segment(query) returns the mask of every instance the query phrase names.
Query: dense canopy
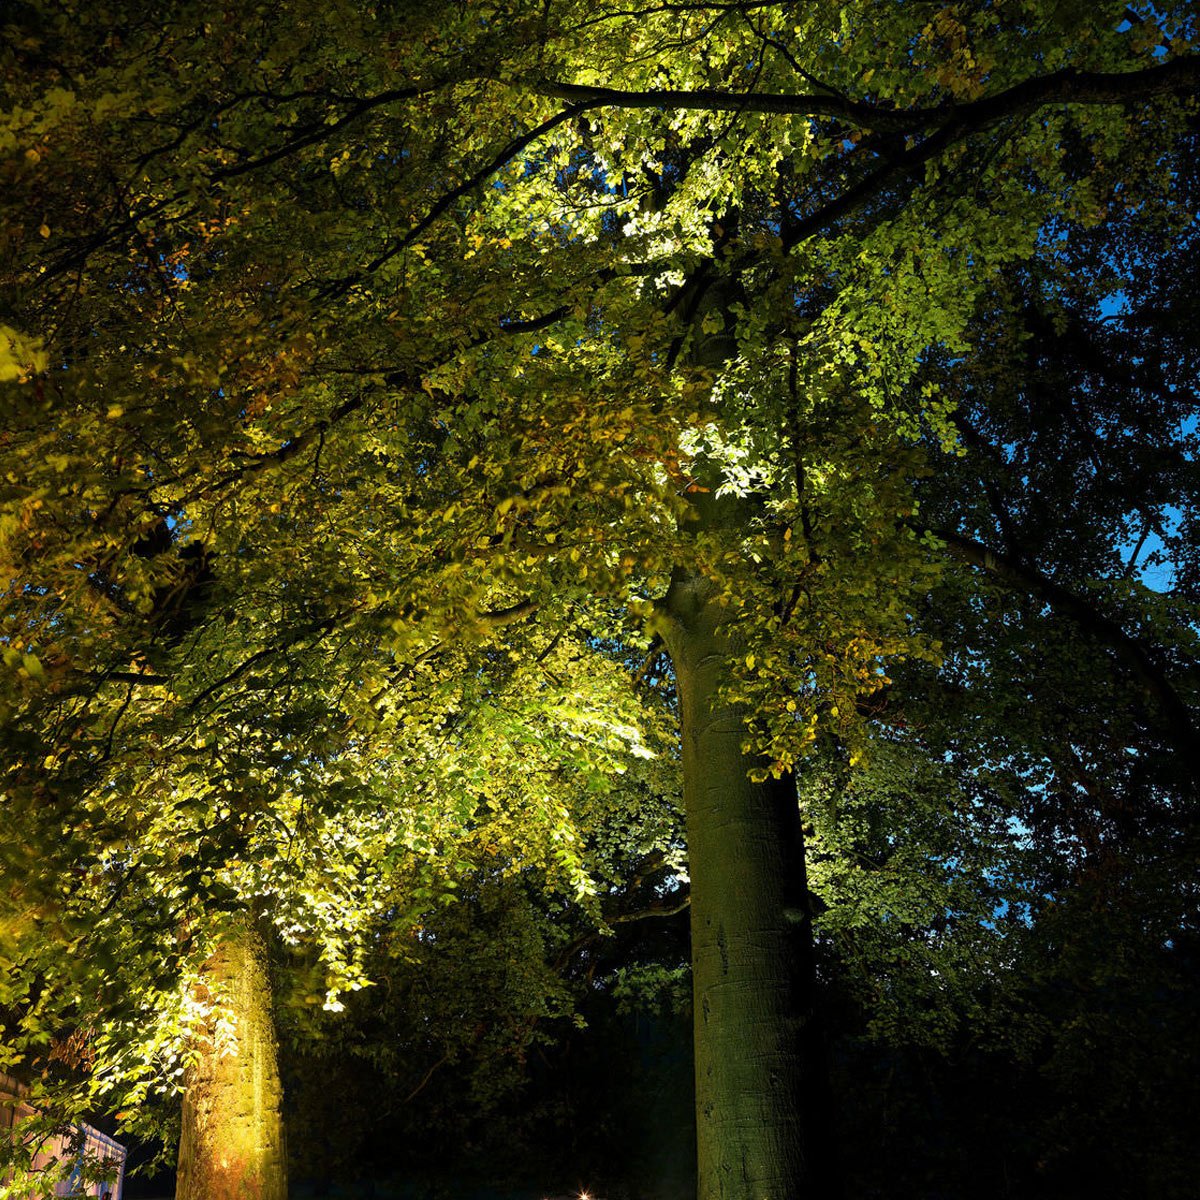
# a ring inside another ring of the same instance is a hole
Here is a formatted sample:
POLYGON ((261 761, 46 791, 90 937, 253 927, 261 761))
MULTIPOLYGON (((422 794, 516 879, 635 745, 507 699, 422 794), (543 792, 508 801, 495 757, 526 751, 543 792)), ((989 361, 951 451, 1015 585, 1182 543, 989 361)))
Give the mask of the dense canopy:
MULTIPOLYGON (((949 1055, 964 1037, 1010 1064, 1040 1053, 1068 1077, 1117 1006, 1148 1004, 1161 1031, 1185 1027, 1173 999, 1195 975, 1197 546, 1197 56, 1192 4, 895 4, 526 2, 143 4, 28 0, 0 18, 0 716, 2 1052, 55 1097, 122 1107, 131 1130, 159 1128, 151 1097, 186 1092, 180 1197, 283 1196, 282 1167, 246 1165, 223 1183, 205 1156, 205 1096, 226 1085, 211 1051, 236 964, 273 957, 285 1028, 317 1045, 384 1022, 389 1004, 330 1017, 384 976, 404 995, 415 964, 446 983, 440 1018, 473 993, 470 915, 503 914, 539 967, 504 992, 518 1036, 404 1033, 452 1063, 484 1046, 522 1061, 537 1023, 568 1017, 617 980, 673 977, 679 950, 613 934, 690 901, 699 1195, 731 1199, 837 1186, 835 1092, 853 1056, 828 1052, 852 1005, 876 1045, 949 1055), (1090 978, 1106 997, 1067 999, 1090 978)), ((1165 1196, 1187 1166, 1174 1148, 1138 1170, 1165 1196)), ((381 1049, 375 1066, 425 1089, 381 1049)))

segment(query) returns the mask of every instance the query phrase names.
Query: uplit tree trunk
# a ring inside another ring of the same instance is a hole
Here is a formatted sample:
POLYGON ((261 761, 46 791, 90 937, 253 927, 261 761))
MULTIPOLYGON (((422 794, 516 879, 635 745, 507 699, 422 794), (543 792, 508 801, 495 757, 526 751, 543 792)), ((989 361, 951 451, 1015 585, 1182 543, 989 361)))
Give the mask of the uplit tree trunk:
POLYGON ((205 1031, 198 1061, 189 1069, 185 1083, 176 1200, 286 1200, 287 1182, 276 1042, 265 946, 249 919, 231 925, 203 969, 200 988, 227 1006, 232 1020, 229 1029, 221 1023, 205 1031))
POLYGON ((719 699, 734 649, 708 581, 693 575, 676 578, 662 606, 664 636, 673 659, 681 704, 682 757, 691 893, 691 918, 699 1200, 793 1200, 810 1195, 829 1200, 827 1090, 822 1052, 813 1044, 815 986, 802 831, 794 779, 790 776, 752 784, 747 774, 756 763, 741 750, 746 731, 741 712, 719 699))

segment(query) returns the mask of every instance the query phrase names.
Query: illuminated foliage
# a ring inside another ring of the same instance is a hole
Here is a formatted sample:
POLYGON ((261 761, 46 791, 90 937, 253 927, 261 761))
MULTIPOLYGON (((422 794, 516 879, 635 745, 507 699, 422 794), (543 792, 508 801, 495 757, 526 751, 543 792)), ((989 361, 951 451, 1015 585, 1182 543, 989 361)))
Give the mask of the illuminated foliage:
MULTIPOLYGON (((220 11, 186 2, 148 19, 136 5, 20 4, 5 27, 0 131, 5 307, 0 310, 3 703, 9 894, 0 947, 16 969, 11 1002, 29 1010, 39 966, 30 939, 80 946, 133 904, 161 905, 155 944, 169 945, 183 921, 265 900, 283 937, 315 939, 328 972, 327 999, 361 981, 355 948, 394 884, 420 900, 455 881, 457 846, 480 829, 582 896, 590 886, 562 779, 601 779, 643 748, 645 715, 591 643, 666 644, 680 684, 685 798, 694 887, 702 1196, 720 1196, 736 1163, 750 1192, 790 1194, 820 1166, 803 1104, 807 901, 792 772, 825 738, 850 768, 872 769, 873 713, 899 670, 935 669, 946 650, 937 622, 918 619, 956 554, 1108 636, 1181 746, 1192 729, 1187 702, 1135 642, 1114 586, 1099 606, 1019 555, 998 559, 948 503, 931 530, 921 509, 974 449, 957 415, 991 371, 986 321, 1019 271, 1056 271, 1057 233, 1170 206, 1165 156, 1195 117, 1194 14, 1182 3, 1139 14, 1109 4, 923 5, 593 4, 321 5, 297 1, 220 11), (754 993, 739 1010, 705 1022, 730 972, 754 993)), ((1187 614, 1166 605, 1155 619, 1177 646, 1187 614)))

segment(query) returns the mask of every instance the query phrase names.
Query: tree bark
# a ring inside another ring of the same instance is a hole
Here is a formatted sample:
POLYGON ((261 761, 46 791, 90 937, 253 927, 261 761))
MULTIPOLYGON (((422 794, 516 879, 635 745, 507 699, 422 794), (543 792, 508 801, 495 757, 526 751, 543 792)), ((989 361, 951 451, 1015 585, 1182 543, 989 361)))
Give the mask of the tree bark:
POLYGON ((211 995, 230 1012, 232 1029, 219 1024, 204 1031, 198 1060, 189 1068, 185 1082, 176 1200, 287 1200, 286 1162, 281 1111, 282 1096, 265 945, 248 918, 231 925, 203 969, 199 988, 204 999, 211 995))
POLYGON ((676 579, 662 605, 663 634, 673 659, 680 698, 685 811, 690 875, 699 1200, 794 1200, 810 1194, 828 1198, 827 1093, 822 1051, 814 1044, 815 980, 802 831, 794 778, 787 776, 755 785, 747 774, 757 763, 741 749, 746 733, 742 712, 719 699, 735 648, 707 580, 687 575, 676 579))

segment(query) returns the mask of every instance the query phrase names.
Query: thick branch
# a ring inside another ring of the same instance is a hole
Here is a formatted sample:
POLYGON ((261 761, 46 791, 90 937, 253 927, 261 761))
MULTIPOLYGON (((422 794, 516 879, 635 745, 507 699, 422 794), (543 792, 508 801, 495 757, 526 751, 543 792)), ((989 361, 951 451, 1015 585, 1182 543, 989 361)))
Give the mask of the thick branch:
POLYGON ((963 535, 944 529, 928 529, 909 522, 914 529, 932 534, 945 543, 956 556, 982 569, 1021 590, 1039 597, 1057 611, 1069 617, 1083 630, 1117 652, 1161 707, 1180 749, 1192 754, 1196 733, 1189 710, 1164 673, 1141 642, 1127 633, 1118 623, 1101 612, 1092 604, 1038 571, 963 535))
POLYGON ((588 105, 570 105, 508 143, 493 159, 470 175, 461 183, 443 194, 430 208, 425 215, 400 237, 394 240, 358 274, 340 281, 327 291, 326 295, 340 295, 367 275, 372 274, 408 247, 459 199, 480 187, 511 162, 531 144, 558 126, 586 109, 588 105))
POLYGON ((789 221, 781 240, 785 250, 790 250, 806 239, 824 231, 837 221, 855 211, 893 183, 908 175, 914 175, 917 169, 944 151, 967 134, 971 127, 955 119, 913 147, 870 172, 847 190, 803 217, 789 221))
MULTIPOLYGON (((242 460, 214 482, 205 484, 186 497, 184 501, 216 493, 226 486, 282 465, 293 459, 318 442, 325 434, 366 405, 370 395, 365 391, 344 401, 328 414, 270 451, 242 456, 242 460)), ((459 348, 458 353, 485 345, 498 336, 517 335, 540 330, 564 318, 573 311, 573 305, 563 304, 537 317, 525 319, 501 319, 497 330, 484 331, 459 348)), ((420 388, 420 375, 387 366, 370 365, 346 370, 327 368, 330 373, 379 376, 384 374, 386 385, 393 388, 406 386, 416 390, 420 388)), ((600 272, 601 282, 617 277, 614 272, 600 272)), ((441 364, 434 364, 424 369, 424 373, 431 373, 441 364)))
POLYGON ((913 132, 955 121, 975 127, 1052 103, 1096 105, 1121 103, 1177 91, 1186 92, 1200 87, 1200 55, 1188 55, 1157 66, 1129 72, 1089 72, 1068 68, 1024 81, 993 95, 962 104, 946 103, 933 106, 900 109, 832 94, 737 93, 715 89, 680 91, 666 89, 628 90, 547 80, 533 83, 530 89, 540 94, 572 101, 580 110, 600 107, 749 112, 764 114, 840 118, 867 129, 898 132, 913 132))
POLYGON ((538 605, 531 601, 523 601, 506 608, 476 613, 476 619, 483 623, 493 626, 502 626, 524 619, 537 611, 538 605))
POLYGON ((284 143, 276 149, 258 157, 215 170, 210 175, 210 181, 216 183, 241 176, 269 165, 312 145, 324 142, 349 124, 377 108, 402 100, 411 99, 427 94, 444 85, 440 83, 430 85, 387 90, 355 101, 346 113, 334 120, 317 125, 302 135, 284 143))
POLYGON ((644 909, 632 912, 620 914, 606 918, 610 924, 628 923, 648 918, 667 917, 674 915, 690 907, 690 892, 676 903, 669 905, 665 904, 651 905, 644 909))
POLYGON ((82 679, 99 684, 110 682, 125 683, 137 686, 163 686, 172 682, 170 677, 151 673, 119 671, 93 672, 79 670, 72 673, 82 679))
MULTIPOLYGON (((1200 82, 1200 55, 1137 72, 1085 73, 1067 69, 1048 76, 1031 79, 999 93, 967 104, 938 106, 930 109, 907 110, 914 120, 910 132, 936 118, 943 122, 940 128, 864 176, 849 189, 802 218, 789 223, 783 237, 784 249, 790 249, 848 215, 904 177, 914 176, 919 169, 965 137, 1007 118, 1027 114, 1042 106, 1055 103, 1115 104, 1194 87, 1200 82)), ((886 130, 889 126, 877 124, 873 127, 886 130)))
POLYGON ((319 420, 302 432, 297 434, 272 451, 248 456, 244 462, 213 483, 204 485, 196 494, 205 495, 219 490, 229 483, 252 476, 270 468, 284 464, 318 441, 326 432, 362 407, 366 402, 367 397, 365 393, 346 400, 331 411, 328 416, 319 420))
POLYGON ((195 711, 201 704, 249 671, 259 663, 287 650, 311 635, 323 635, 334 630, 349 613, 338 613, 304 626, 292 632, 282 641, 262 648, 251 655, 219 679, 196 695, 187 705, 187 711, 195 711))

